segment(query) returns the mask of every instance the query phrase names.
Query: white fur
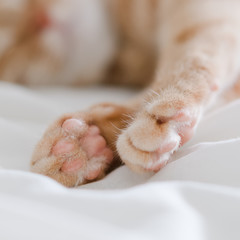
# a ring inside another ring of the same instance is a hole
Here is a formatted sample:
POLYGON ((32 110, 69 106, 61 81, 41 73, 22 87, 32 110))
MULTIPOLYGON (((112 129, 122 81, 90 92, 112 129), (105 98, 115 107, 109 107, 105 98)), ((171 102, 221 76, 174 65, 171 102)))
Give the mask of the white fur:
MULTIPOLYGON (((61 0, 63 1, 58 1, 49 8, 48 14, 50 18, 51 24, 46 30, 44 30, 40 38, 40 42, 47 52, 61 64, 62 64, 61 71, 55 71, 51 71, 44 66, 37 77, 32 75, 30 68, 28 75, 29 81, 35 79, 35 83, 38 83, 40 77, 40 83, 46 82, 71 83, 88 83, 100 81, 108 64, 111 60, 114 54, 114 36, 111 29, 110 22, 108 21, 102 1, 96 0, 61 0)), ((45 65, 37 62, 30 67, 36 69, 35 64, 40 64, 40 67, 45 65)))

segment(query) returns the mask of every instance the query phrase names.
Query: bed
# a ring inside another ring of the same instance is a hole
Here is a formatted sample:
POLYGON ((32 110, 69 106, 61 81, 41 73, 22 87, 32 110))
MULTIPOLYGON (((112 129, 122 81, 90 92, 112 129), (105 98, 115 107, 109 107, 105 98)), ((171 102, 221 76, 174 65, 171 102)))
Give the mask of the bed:
POLYGON ((32 152, 35 145, 48 124, 63 113, 83 109, 94 103, 110 100, 116 102, 129 98, 133 95, 134 91, 109 87, 75 88, 28 88, 8 83, 0 82, 0 193, 0 239, 57 239, 86 240, 91 239, 118 240, 122 239, 153 240, 157 239, 172 240, 197 240, 208 239, 213 240, 240 239, 240 101, 235 101, 225 106, 209 111, 202 120, 195 136, 187 145, 174 155, 170 163, 158 173, 154 174, 149 173, 140 175, 132 172, 125 166, 116 169, 103 180, 72 189, 65 188, 50 178, 29 172, 29 164, 32 152))

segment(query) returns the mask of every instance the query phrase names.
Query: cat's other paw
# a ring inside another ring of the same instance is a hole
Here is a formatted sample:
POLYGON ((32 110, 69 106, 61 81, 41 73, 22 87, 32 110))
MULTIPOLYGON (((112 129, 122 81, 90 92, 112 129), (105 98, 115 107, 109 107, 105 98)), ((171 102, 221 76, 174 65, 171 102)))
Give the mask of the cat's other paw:
POLYGON ((114 144, 117 135, 117 131, 123 127, 123 123, 124 117, 121 116, 128 113, 128 109, 112 104, 99 104, 89 109, 88 111, 74 114, 65 115, 59 119, 49 127, 35 149, 32 160, 31 167, 32 171, 38 173, 48 176, 69 187, 75 186, 87 183, 91 181, 97 180, 102 178, 113 164, 117 164, 117 159, 114 158, 115 145, 114 144))
POLYGON ((166 99, 155 101, 147 105, 144 110, 137 115, 135 119, 126 130, 124 130, 117 140, 117 149, 122 161, 132 169, 137 172, 148 171, 156 172, 166 165, 173 153, 181 146, 191 139, 194 133, 196 126, 201 114, 201 109, 181 100, 171 99, 166 99))
POLYGON ((106 141, 100 132, 99 128, 96 126, 87 124, 83 119, 79 118, 70 117, 58 122, 55 127, 52 127, 45 135, 35 150, 34 159, 32 163, 32 171, 49 176, 69 187, 82 184, 94 180, 100 179, 105 175, 105 171, 113 159, 113 152, 107 145, 106 141))

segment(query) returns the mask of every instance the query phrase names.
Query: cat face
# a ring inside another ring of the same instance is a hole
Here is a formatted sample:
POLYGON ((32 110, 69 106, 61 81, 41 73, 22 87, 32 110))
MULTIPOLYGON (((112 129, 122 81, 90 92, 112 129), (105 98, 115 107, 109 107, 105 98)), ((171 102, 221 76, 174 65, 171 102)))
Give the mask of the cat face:
POLYGON ((47 83, 64 83, 89 82, 99 80, 107 64, 112 57, 114 48, 113 43, 113 39, 103 6, 102 1, 96 0, 1 0, 0 5, 0 79, 15 82, 19 82, 36 84, 47 83))

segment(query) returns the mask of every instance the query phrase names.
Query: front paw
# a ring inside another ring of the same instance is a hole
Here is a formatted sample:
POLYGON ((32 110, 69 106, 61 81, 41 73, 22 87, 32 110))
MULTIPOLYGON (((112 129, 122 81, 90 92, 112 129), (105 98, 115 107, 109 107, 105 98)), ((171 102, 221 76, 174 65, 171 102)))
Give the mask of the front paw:
POLYGON ((48 128, 34 151, 31 166, 32 171, 48 176, 56 180, 66 186, 71 187, 83 184, 103 178, 107 172, 119 164, 118 158, 114 158, 116 135, 117 131, 118 131, 125 126, 125 122, 128 118, 126 117, 132 110, 119 105, 106 103, 96 105, 83 112, 76 113, 65 115, 60 118, 48 128))
MULTIPOLYGON (((140 113, 128 128, 122 132, 117 141, 117 149, 122 161, 132 169, 137 172, 150 171, 156 172, 166 165, 173 153, 181 146, 191 139, 194 133, 198 121, 200 117, 200 108, 196 107, 189 107, 183 103, 181 107, 174 107, 174 103, 170 104, 170 108, 162 103, 157 102, 150 105, 144 111, 140 113)), ((169 102, 167 104, 169 107, 169 102)))
POLYGON ((31 167, 34 172, 43 174, 53 178, 66 186, 70 187, 83 184, 95 180, 100 179, 105 175, 105 171, 109 166, 113 159, 113 152, 107 145, 106 141, 102 135, 98 126, 89 123, 83 113, 82 116, 74 116, 74 114, 67 117, 62 117, 48 129, 36 148, 34 153, 31 167))

